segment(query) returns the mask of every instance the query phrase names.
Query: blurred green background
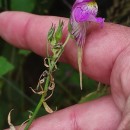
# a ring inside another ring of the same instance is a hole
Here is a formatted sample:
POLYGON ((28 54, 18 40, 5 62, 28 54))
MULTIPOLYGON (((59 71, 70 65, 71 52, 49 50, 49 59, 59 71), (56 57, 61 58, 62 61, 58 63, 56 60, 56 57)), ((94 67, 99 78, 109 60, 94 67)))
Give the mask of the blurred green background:
MULTIPOLYGON (((14 107, 14 111, 12 114, 12 121, 14 125, 20 124, 27 119, 29 114, 26 110, 31 110, 33 111, 37 104, 39 100, 40 96, 36 95, 31 91, 29 87, 35 88, 37 84, 40 74, 46 69, 43 65, 43 58, 29 51, 16 48, 8 44, 2 39, 0 39, 0 130, 8 127, 7 118, 9 111, 14 107)), ((59 63, 58 67, 58 71, 54 75, 56 84, 56 88, 52 97, 48 100, 48 104, 49 104, 51 108, 55 109, 57 105, 58 110, 70 106, 79 102, 88 101, 97 98, 106 94, 107 93, 105 87, 103 87, 99 90, 97 90, 98 83, 87 77, 83 75, 83 89, 81 92, 79 85, 79 75, 77 71, 73 69, 70 65, 59 63), (90 93, 92 95, 85 96, 90 93), (82 101, 81 100, 82 97, 82 101)), ((22 11, 40 15, 52 15, 56 16, 69 17, 72 5, 74 2, 74 0, 0 0, 0 12, 5 11, 22 11)), ((108 0, 110 1, 104 0, 97 0, 99 7, 99 16, 106 18, 106 21, 125 25, 130 27, 130 0, 108 0)), ((38 116, 42 115, 47 114, 42 107, 38 116)), ((100 86, 105 86, 104 84, 100 86)))

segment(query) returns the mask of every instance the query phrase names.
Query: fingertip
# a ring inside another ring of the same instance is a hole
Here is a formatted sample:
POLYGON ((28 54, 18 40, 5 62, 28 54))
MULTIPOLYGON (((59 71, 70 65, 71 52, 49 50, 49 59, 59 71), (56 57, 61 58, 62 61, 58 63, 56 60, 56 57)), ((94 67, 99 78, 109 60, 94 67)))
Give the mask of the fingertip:
POLYGON ((8 42, 15 46, 19 48, 29 49, 42 56, 45 55, 46 51, 45 52, 46 47, 47 35, 50 27, 52 23, 56 25, 57 25, 60 19, 64 19, 63 20, 66 26, 67 18, 63 18, 52 16, 40 16, 23 12, 12 11, 8 11, 0 14, 0 36, 8 42))

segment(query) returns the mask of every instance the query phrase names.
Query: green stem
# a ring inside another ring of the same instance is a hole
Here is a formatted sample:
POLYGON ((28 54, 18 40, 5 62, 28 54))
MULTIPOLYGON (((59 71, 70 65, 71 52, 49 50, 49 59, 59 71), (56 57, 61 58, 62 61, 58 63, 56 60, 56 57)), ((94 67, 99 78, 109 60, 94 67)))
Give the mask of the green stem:
POLYGON ((70 32, 67 37, 65 43, 64 41, 63 48, 64 48, 68 42, 71 36, 70 32))
POLYGON ((58 56, 55 61, 52 67, 54 67, 57 62, 61 56, 63 51, 64 51, 64 48, 69 40, 71 35, 69 34, 71 33, 69 33, 66 39, 66 40, 62 46, 62 49, 58 52, 57 56, 58 54, 58 56))
MULTIPOLYGON (((30 126, 35 118, 42 105, 45 98, 46 94, 43 94, 35 110, 34 111, 32 116, 24 129, 24 130, 28 130, 30 126)), ((61 55, 64 50, 64 48, 68 41, 70 37, 70 34, 68 34, 68 35, 65 42, 64 41, 63 48, 59 51, 58 56, 54 61, 52 61, 53 64, 52 65, 49 69, 49 72, 52 72, 57 62, 61 55)), ((49 82, 50 78, 48 74, 46 81, 44 89, 44 91, 47 91, 48 90, 49 82)))
MULTIPOLYGON (((30 126, 35 118, 43 103, 45 96, 44 94, 43 94, 34 112, 33 113, 33 114, 26 126, 24 130, 28 130, 30 126)), ((45 89, 46 91, 49 83, 49 75, 46 80, 45 89)))
POLYGON ((28 130, 30 126, 35 118, 38 112, 41 107, 44 100, 44 95, 42 95, 42 96, 33 114, 26 126, 24 130, 28 130))

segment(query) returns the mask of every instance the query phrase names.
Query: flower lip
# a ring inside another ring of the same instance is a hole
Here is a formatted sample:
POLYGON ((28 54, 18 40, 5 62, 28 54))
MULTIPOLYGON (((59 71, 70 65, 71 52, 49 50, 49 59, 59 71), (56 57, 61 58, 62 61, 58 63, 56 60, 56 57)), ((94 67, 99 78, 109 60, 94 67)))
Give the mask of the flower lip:
POLYGON ((75 39, 78 46, 82 47, 85 43, 87 31, 88 26, 90 22, 94 22, 99 23, 101 27, 103 27, 104 21, 105 19, 100 17, 96 17, 98 12, 98 7, 96 2, 94 1, 96 0, 76 0, 76 1, 73 6, 72 9, 70 20, 71 29, 70 32, 73 36, 75 39))
POLYGON ((96 2, 92 1, 90 2, 84 2, 75 4, 72 10, 72 16, 76 21, 77 22, 91 21, 91 19, 89 18, 96 17, 98 11, 98 7, 96 2))

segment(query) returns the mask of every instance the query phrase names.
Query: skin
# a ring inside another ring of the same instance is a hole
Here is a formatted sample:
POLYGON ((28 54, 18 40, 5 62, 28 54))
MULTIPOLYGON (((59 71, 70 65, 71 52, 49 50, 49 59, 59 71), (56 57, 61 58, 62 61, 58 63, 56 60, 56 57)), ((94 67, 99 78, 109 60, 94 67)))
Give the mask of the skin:
MULTIPOLYGON (((123 26, 115 24, 109 23, 105 23, 103 28, 101 28, 96 24, 90 25, 86 39, 86 43, 84 47, 83 64, 83 72, 88 76, 96 80, 110 85, 111 87, 112 94, 93 101, 81 104, 75 105, 48 115, 35 120, 31 126, 30 130, 41 130, 45 129, 48 130, 52 130, 52 128, 56 130, 93 130, 130 130, 128 124, 130 117, 129 109, 130 111, 130 101, 129 97, 130 93, 130 86, 129 88, 130 80, 130 40, 129 36, 130 32, 130 28, 123 26)), ((64 18, 55 17, 49 16, 39 16, 21 12, 4 12, 0 14, 0 36, 8 42, 13 45, 17 47, 31 50, 41 56, 45 56, 46 52, 45 44, 47 33, 52 23, 58 24, 59 19, 64 20, 65 24, 63 42, 67 34, 67 27, 68 19, 64 18)), ((71 39, 65 48, 65 51, 61 59, 61 61, 71 64, 75 68, 77 68, 77 59, 76 55, 77 53, 77 47, 74 41, 71 39)))

